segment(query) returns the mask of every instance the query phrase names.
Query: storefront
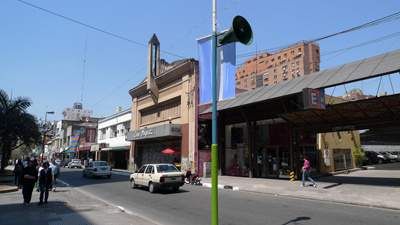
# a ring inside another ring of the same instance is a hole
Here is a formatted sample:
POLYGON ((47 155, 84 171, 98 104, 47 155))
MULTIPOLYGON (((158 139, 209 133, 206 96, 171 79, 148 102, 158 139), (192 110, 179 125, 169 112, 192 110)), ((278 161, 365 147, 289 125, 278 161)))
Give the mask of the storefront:
POLYGON ((134 154, 132 157, 134 162, 135 170, 139 169, 143 165, 149 163, 173 163, 178 160, 179 164, 184 163, 182 160, 182 125, 178 124, 166 124, 164 125, 142 129, 130 132, 127 135, 127 141, 133 141, 134 150, 134 154), (166 154, 161 154, 162 151, 168 148, 178 150, 180 153, 166 154))
MULTIPOLYGON (((251 168, 254 177, 275 178, 289 178, 292 171, 298 166, 302 166, 302 157, 307 154, 312 165, 318 165, 318 153, 316 145, 316 140, 310 135, 302 134, 297 137, 300 145, 296 146, 296 137, 290 137, 289 124, 279 119, 274 120, 265 120, 257 121, 254 133, 249 132, 249 129, 246 123, 240 123, 225 125, 224 149, 222 149, 222 162, 221 173, 224 175, 249 177, 251 168), (291 152, 291 146, 294 150, 291 152), (299 165, 295 163, 300 161, 299 165), (250 150, 252 147, 253 151, 250 150)), ((312 167, 312 172, 316 172, 318 168, 312 167)))
POLYGON ((118 147, 109 147, 103 148, 98 152, 98 156, 99 160, 103 161, 107 161, 110 165, 113 168, 126 170, 128 166, 130 146, 120 146, 118 147))

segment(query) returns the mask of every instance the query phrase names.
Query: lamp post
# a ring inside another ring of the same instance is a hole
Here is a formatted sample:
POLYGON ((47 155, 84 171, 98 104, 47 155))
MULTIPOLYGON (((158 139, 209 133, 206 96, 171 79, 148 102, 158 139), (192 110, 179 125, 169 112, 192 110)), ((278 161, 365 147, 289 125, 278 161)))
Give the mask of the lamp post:
MULTIPOLYGON (((45 128, 44 133, 43 140, 42 149, 41 160, 43 163, 43 156, 45 148, 45 142, 47 129, 45 128)), ((45 120, 44 127, 46 126, 47 120, 47 114, 54 114, 54 111, 49 111, 51 112, 46 112, 45 116, 45 120)))

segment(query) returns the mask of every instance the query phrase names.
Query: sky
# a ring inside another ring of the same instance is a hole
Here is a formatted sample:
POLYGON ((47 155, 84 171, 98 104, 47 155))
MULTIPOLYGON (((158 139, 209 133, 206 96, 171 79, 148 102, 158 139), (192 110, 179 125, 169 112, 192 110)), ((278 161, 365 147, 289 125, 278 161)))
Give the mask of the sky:
MULTIPOLYGON (((149 0, 143 1, 127 0, 0 0, 0 88, 7 92, 10 97, 28 96, 32 103, 28 112, 43 120, 47 112, 54 111, 54 115, 47 115, 47 121, 62 120, 62 109, 71 108, 75 102, 81 102, 84 109, 93 110, 92 117, 102 118, 115 114, 116 107, 121 106, 123 111, 131 108, 131 97, 128 92, 146 78, 147 54, 147 45, 154 32, 159 39, 163 58, 169 63, 185 58, 198 58, 196 39, 212 34, 212 0, 185 1, 181 0, 149 0)), ((218 31, 229 29, 235 16, 240 15, 247 19, 252 28, 254 37, 253 44, 249 46, 237 44, 237 55, 257 52, 306 40, 318 38, 345 30, 400 12, 400 0, 338 0, 334 1, 304 0, 271 1, 259 0, 217 0, 217 11, 218 31)), ((318 41, 321 55, 321 70, 326 69, 400 49, 400 35, 376 43, 333 54, 325 55, 330 52, 351 47, 383 37, 400 31, 400 19, 318 41)), ((382 77, 382 83, 379 78, 329 89, 325 93, 339 96, 353 88, 362 88, 365 94, 376 95, 377 91, 386 91, 390 94, 400 92, 400 74, 382 77)), ((243 63, 247 58, 237 58, 237 63, 243 63)))

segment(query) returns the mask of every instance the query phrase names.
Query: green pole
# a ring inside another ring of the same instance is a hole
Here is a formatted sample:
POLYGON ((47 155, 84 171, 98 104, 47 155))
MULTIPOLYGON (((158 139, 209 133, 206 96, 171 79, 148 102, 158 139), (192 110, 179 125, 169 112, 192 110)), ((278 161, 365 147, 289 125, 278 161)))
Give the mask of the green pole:
POLYGON ((218 158, 217 135, 217 90, 216 61, 217 33, 216 8, 216 0, 213 0, 213 22, 212 45, 212 136, 211 157, 212 165, 211 163, 212 171, 211 175, 212 177, 212 225, 218 225, 218 158))

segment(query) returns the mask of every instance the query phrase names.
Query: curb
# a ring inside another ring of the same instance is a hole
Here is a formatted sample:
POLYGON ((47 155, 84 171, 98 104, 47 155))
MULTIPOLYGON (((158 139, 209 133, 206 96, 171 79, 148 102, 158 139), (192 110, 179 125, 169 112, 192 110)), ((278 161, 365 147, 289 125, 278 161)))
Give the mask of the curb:
POLYGON ((4 193, 15 192, 19 190, 17 187, 7 186, 9 185, 2 185, 7 187, 3 189, 1 187, 0 189, 0 193, 4 193))
MULTIPOLYGON (((228 185, 218 184, 218 189, 230 189, 235 191, 239 191, 239 187, 232 186, 228 185)), ((212 184, 210 183, 202 183, 201 186, 206 187, 207 187, 211 188, 212 186, 212 184)))

